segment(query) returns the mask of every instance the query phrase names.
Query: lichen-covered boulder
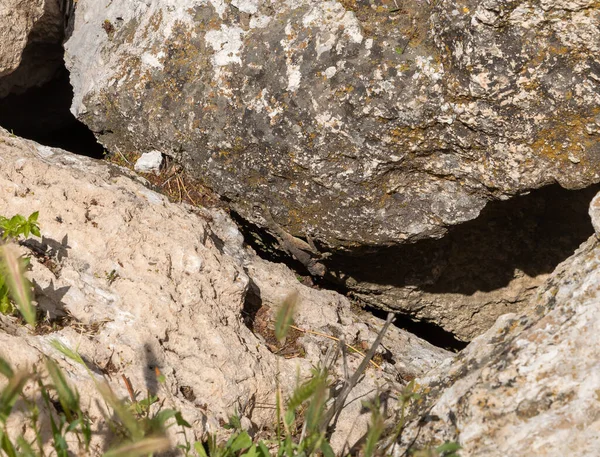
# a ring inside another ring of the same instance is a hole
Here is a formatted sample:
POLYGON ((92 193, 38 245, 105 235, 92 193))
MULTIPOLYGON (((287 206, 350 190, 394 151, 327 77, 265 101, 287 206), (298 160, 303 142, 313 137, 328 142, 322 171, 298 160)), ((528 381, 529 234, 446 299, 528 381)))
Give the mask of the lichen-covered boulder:
MULTIPOLYGON (((221 195, 247 220, 266 228, 316 276, 331 269, 342 271, 336 278, 357 291, 371 289, 374 303, 383 290, 396 289, 385 306, 416 314, 401 296, 417 297, 424 289, 398 278, 383 285, 345 280, 351 273, 319 259, 327 251, 361 254, 363 248, 381 249, 444 236, 449 227, 477 218, 486 204, 555 183, 572 190, 600 181, 600 13, 593 0, 556 0, 509 2, 497 0, 423 1, 296 0, 278 1, 150 0, 133 4, 127 0, 78 0, 73 34, 66 44, 66 59, 75 93, 72 111, 92 129, 109 151, 160 151, 183 162, 189 170, 221 195)), ((469 333, 448 321, 440 323, 466 340, 490 325, 509 303, 522 302, 523 295, 506 300, 506 296, 486 302, 488 311, 480 314, 477 300, 450 319, 478 329, 469 333), (472 315, 486 318, 470 326, 472 315)), ((422 305, 419 317, 441 322, 422 305)), ((389 260, 393 252, 379 251, 389 260)), ((522 286, 529 290, 538 283, 522 286)))
POLYGON ((61 42, 64 36, 66 10, 65 5, 69 3, 65 0, 3 0, 0 5, 0 98, 10 93, 19 93, 31 87, 40 85, 50 80, 62 63, 61 42))
MULTIPOLYGON (((424 401, 416 405, 414 419, 404 432, 402 442, 406 445, 420 447, 446 441, 458 441, 463 448, 459 454, 464 457, 522 455, 551 456, 559 455, 578 456, 596 455, 600 446, 600 345, 597 340, 600 333, 600 244, 596 234, 570 258, 560 265, 521 314, 506 314, 487 332, 473 341, 454 361, 448 361, 418 382, 425 392, 424 401)), ((600 224, 600 195, 593 200, 590 211, 595 227, 600 224)))

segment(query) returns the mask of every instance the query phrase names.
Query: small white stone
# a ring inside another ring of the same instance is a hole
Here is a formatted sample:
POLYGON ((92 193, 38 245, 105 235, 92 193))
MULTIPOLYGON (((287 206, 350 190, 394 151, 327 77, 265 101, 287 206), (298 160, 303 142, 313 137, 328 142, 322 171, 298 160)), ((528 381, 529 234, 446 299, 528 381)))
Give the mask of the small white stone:
POLYGON ((324 72, 325 75, 328 79, 332 77, 336 74, 337 70, 336 67, 332 66, 330 67, 328 67, 324 72))
POLYGON ((136 162, 134 166, 135 171, 143 173, 153 173, 158 174, 163 160, 162 153, 159 151, 153 151, 146 153, 142 154, 140 158, 136 162))
POLYGON ((569 155, 568 158, 572 163, 576 164, 580 163, 581 160, 578 158, 572 155, 569 155))

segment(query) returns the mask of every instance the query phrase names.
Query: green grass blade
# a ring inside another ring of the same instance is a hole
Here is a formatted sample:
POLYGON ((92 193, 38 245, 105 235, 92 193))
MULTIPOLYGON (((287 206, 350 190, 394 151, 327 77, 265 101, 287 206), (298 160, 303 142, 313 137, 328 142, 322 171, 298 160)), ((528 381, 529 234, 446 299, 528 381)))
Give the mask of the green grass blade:
POLYGON ((135 417, 122 401, 118 399, 107 383, 98 383, 97 388, 106 402, 114 411, 114 412, 128 431, 132 439, 136 442, 143 438, 144 432, 142 425, 135 417))
POLYGON ((17 454, 14 446, 9 437, 7 433, 2 433, 2 435, 0 439, 0 448, 5 452, 8 457, 17 457, 17 454))
POLYGON ((377 403, 375 403, 368 406, 371 410, 371 422, 368 429, 367 435, 363 449, 363 457, 372 457, 375 453, 377 444, 384 430, 384 421, 377 403))
POLYGON ((276 315, 275 330, 275 335, 278 340, 281 341, 286 337, 290 327, 293 323, 293 317, 299 298, 298 293, 294 291, 287 296, 276 315))
POLYGON ((148 437, 135 442, 126 444, 119 447, 104 454, 104 457, 141 457, 168 450, 170 446, 170 441, 165 437, 148 437))
POLYGON ((0 421, 5 424, 17 399, 22 392, 23 388, 30 376, 25 372, 18 372, 11 378, 0 394, 0 421))
POLYGON ((23 436, 19 436, 17 439, 17 443, 20 449, 20 457, 39 457, 40 454, 37 454, 29 443, 25 440, 23 436))
POLYGON ((70 388, 63 373, 55 362, 50 359, 46 359, 46 366, 49 374, 54 384, 54 386, 58 394, 59 401, 65 413, 66 417, 69 422, 73 421, 73 416, 79 412, 80 408, 79 403, 81 402, 78 394, 70 388))
POLYGON ((24 268, 17 249, 14 245, 9 244, 0 247, 0 255, 2 258, 3 273, 7 284, 18 309, 23 316, 26 322, 32 326, 35 326, 35 321, 36 311, 31 301, 31 286, 24 274, 24 268))
POLYGON ((10 379, 14 376, 14 373, 12 369, 6 360, 0 357, 0 373, 10 379))
POLYGON ((87 366, 82 358, 79 353, 73 350, 60 341, 55 339, 50 342, 51 346, 63 354, 63 355, 79 364, 87 368, 87 366))

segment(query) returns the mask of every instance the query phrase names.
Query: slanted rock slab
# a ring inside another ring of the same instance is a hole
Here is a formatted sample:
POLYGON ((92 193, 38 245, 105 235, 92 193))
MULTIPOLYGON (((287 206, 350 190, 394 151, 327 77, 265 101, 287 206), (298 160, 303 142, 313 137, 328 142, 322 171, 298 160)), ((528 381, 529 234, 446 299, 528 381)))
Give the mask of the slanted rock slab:
MULTIPOLYGON (((565 455, 574 457, 596 455, 600 446, 600 345, 598 341, 600 333, 600 244, 597 231, 575 254, 560 265, 552 275, 539 289, 536 296, 521 314, 508 314, 499 319, 495 326, 476 339, 453 361, 448 361, 418 381, 425 394, 425 401, 415 407, 414 418, 402 438, 403 446, 423 447, 446 441, 457 441, 462 447, 460 455, 464 457, 522 455, 550 456, 565 455)), ((599 195, 593 201, 590 211, 595 228, 599 226, 599 195)))
MULTIPOLYGON (((64 359, 49 343, 54 339, 79 350, 94 372, 106 378, 121 397, 128 396, 120 376, 127 376, 135 389, 159 394, 184 414, 198 439, 207 431, 213 431, 237 409, 249 422, 259 428, 273 424, 273 410, 259 405, 273 405, 277 379, 286 392, 293 390, 299 376, 306 376, 335 342, 321 335, 345 339, 348 344, 370 345, 378 333, 383 321, 374 318, 362 319, 351 311, 349 302, 337 293, 309 288, 301 284, 287 267, 263 261, 243 245, 243 237, 225 212, 171 203, 165 197, 145 187, 143 178, 122 168, 15 137, 0 128, 0 205, 4 215, 38 212, 43 238, 26 243, 42 257, 32 260, 31 279, 34 285, 36 302, 48 319, 39 323, 43 334, 32 334, 22 328, 11 334, 13 345, 24 345, 36 349, 28 352, 64 359), (283 345, 274 344, 268 311, 276 312, 285 297, 294 292, 299 296, 295 336, 283 345), (156 369, 166 376, 166 386, 157 384, 156 369)), ((390 354, 380 361, 381 370, 368 369, 358 392, 376 392, 377 388, 417 376, 438 365, 449 353, 394 327, 385 339, 380 354, 390 354)), ((360 401, 353 401, 340 420, 338 443, 341 447, 348 436, 357 438, 364 432, 368 415, 360 415, 360 401)), ((84 368, 63 360, 71 381, 87 395, 93 396, 93 384, 84 368)), ((349 355, 350 370, 355 368, 362 358, 349 355)), ((342 372, 338 361, 333 374, 338 378, 342 372)), ((0 355, 5 356, 11 348, 3 345, 0 355)))

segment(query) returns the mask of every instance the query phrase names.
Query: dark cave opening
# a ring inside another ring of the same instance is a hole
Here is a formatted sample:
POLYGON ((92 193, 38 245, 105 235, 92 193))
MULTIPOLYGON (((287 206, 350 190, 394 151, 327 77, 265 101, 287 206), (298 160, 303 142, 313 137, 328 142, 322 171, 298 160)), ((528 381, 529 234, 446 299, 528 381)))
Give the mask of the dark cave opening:
MULTIPOLYGON (((556 185, 551 185, 505 201, 490 202, 482 211, 478 218, 449 229, 447 235, 440 239, 430 239, 411 244, 385 247, 362 247, 350 252, 333 252, 323 262, 331 273, 324 279, 312 278, 316 286, 335 290, 347 296, 361 306, 379 317, 385 318, 386 311, 376 308, 362 299, 353 283, 368 283, 398 287, 412 287, 427 293, 471 295, 478 291, 493 291, 507 286, 519 270, 532 277, 553 272, 558 264, 570 257, 577 248, 594 233, 588 213, 589 202, 600 189, 600 185, 595 185, 579 190, 568 190, 556 185)), ((309 273, 290 255, 282 253, 275 238, 258 227, 243 220, 242 216, 234 215, 245 236, 246 240, 261 256, 271 261, 283 262, 300 274, 305 276, 309 273)), ((467 343, 432 322, 417 320, 407 314, 397 313, 396 325, 439 347, 461 351, 467 343)))
POLYGON ((52 79, 40 86, 30 88, 20 93, 11 93, 0 100, 0 126, 20 137, 26 138, 47 146, 61 148, 74 153, 98 159, 103 158, 104 148, 97 142, 93 133, 70 112, 73 91, 69 81, 69 74, 63 64, 57 71, 52 79))
POLYGON ((38 21, 28 38, 28 42, 23 51, 19 66, 9 74, 0 76, 0 126, 18 136, 35 141, 46 146, 61 148, 74 153, 98 159, 103 157, 104 149, 97 141, 93 133, 70 112, 73 95, 73 90, 70 84, 68 71, 65 66, 62 42, 65 38, 64 24, 50 15, 38 21))

